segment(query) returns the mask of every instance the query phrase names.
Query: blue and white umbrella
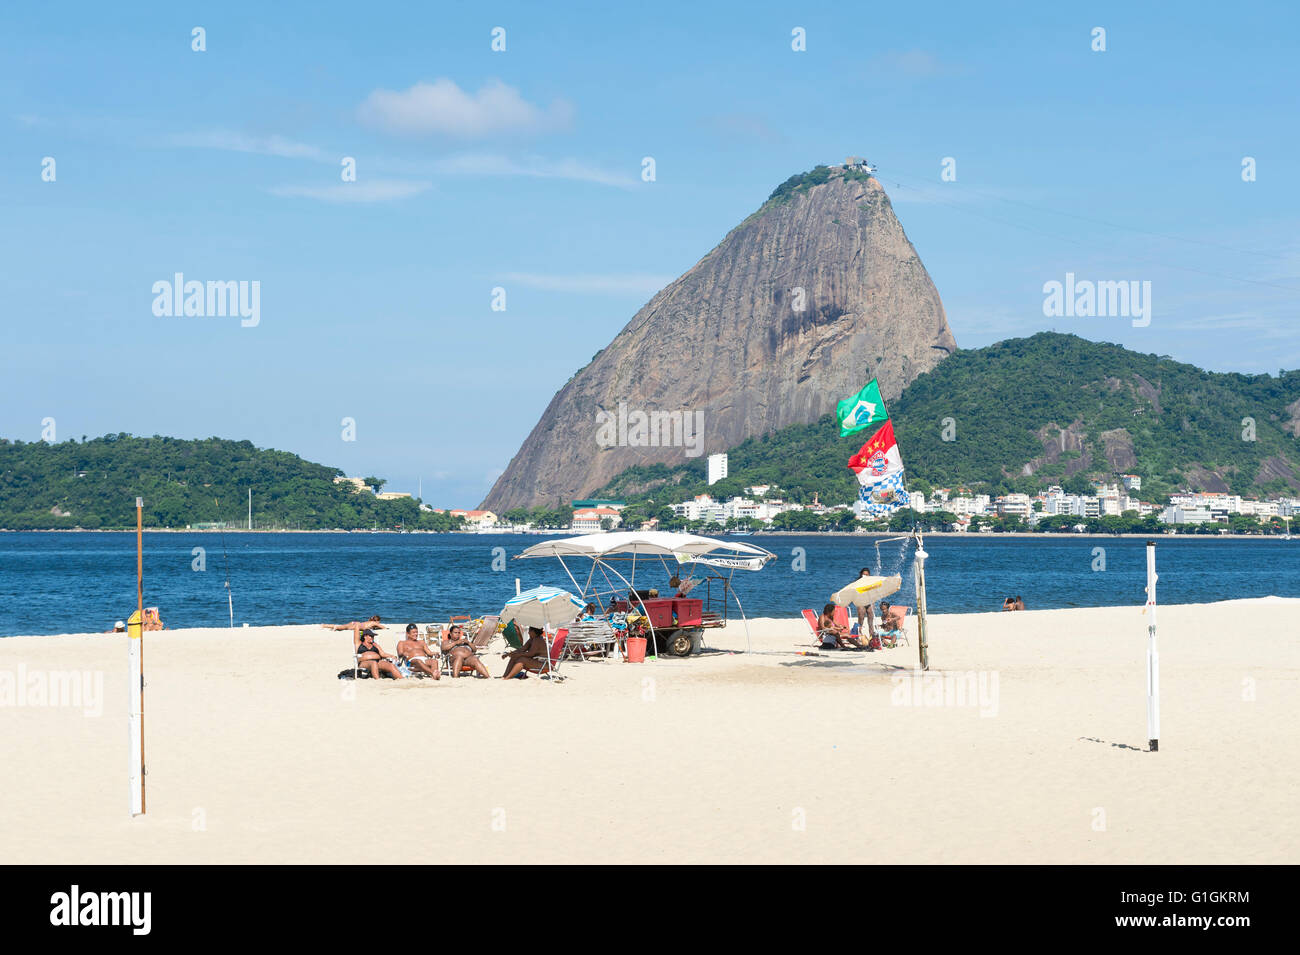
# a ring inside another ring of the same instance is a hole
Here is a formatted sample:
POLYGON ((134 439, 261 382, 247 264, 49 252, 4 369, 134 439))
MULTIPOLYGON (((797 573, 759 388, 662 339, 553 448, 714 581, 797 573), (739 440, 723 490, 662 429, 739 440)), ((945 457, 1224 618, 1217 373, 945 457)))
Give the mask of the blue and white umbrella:
POLYGON ((503 623, 513 620, 521 627, 555 627, 571 623, 584 608, 585 604, 568 592, 552 586, 539 586, 523 592, 508 600, 500 615, 503 623))

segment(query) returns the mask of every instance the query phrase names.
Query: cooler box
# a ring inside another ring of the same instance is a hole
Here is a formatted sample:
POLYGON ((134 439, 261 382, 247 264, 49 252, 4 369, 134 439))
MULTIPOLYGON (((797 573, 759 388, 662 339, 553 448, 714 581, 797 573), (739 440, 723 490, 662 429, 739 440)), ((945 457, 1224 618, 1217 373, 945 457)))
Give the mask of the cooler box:
POLYGON ((695 627, 701 625, 702 621, 703 605, 703 600, 696 598, 674 598, 672 602, 677 619, 677 625, 681 627, 695 627))
POLYGON ((659 629, 668 629, 673 627, 673 606, 675 601, 670 599, 651 599, 643 601, 646 615, 652 627, 659 629))

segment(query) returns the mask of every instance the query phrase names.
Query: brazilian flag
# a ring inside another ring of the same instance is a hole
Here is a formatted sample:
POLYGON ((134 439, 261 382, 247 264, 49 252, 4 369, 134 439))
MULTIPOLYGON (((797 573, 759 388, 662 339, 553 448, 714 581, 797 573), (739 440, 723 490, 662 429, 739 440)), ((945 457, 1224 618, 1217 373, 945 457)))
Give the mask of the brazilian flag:
POLYGON ((872 425, 889 419, 879 388, 877 380, 873 379, 856 394, 838 402, 836 413, 840 428, 840 437, 845 437, 864 430, 872 425))

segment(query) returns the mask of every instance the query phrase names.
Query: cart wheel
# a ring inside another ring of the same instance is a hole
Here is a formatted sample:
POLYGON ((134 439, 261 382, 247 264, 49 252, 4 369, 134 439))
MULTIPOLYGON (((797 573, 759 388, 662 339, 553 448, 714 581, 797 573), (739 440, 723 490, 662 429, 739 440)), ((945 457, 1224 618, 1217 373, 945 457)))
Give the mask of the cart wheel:
POLYGON ((674 656, 685 657, 691 655, 693 644, 693 639, 690 631, 680 630, 672 634, 667 641, 666 652, 674 656))

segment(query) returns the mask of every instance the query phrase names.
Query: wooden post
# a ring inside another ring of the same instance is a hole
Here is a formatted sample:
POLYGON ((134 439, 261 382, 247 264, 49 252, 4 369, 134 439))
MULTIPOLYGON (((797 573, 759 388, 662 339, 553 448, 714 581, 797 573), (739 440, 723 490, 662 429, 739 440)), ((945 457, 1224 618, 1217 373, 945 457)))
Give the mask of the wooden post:
POLYGON ((918 548, 914 567, 917 601, 918 639, 919 665, 922 670, 928 670, 928 656, 926 602, 924 564, 928 555, 924 548, 923 538, 918 531, 917 537, 918 548))

